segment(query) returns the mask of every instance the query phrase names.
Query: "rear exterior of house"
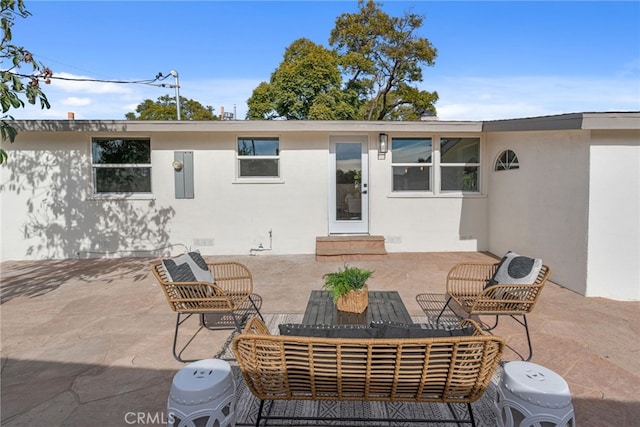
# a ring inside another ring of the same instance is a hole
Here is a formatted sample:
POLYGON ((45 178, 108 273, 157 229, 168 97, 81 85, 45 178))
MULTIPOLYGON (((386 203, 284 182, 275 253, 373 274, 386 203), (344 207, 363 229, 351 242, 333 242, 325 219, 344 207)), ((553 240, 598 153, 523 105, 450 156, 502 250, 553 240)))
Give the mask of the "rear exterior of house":
POLYGON ((508 250, 542 258, 554 269, 552 280, 583 295, 623 299, 640 299, 640 175, 640 113, 583 113, 528 119, 482 122, 423 121, 419 122, 259 121, 182 122, 114 121, 16 121, 19 133, 16 143, 5 146, 10 160, 2 169, 2 260, 119 256, 159 256, 191 249, 210 255, 314 254, 319 236, 382 236, 387 252, 489 251, 499 256, 508 250))

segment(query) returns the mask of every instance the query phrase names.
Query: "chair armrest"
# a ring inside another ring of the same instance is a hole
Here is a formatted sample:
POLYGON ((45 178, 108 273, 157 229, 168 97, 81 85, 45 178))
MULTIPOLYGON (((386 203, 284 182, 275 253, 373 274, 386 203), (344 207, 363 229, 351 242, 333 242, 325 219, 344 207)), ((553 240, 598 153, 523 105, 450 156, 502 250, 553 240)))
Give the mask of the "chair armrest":
POLYGON ((498 265, 497 263, 461 263, 454 266, 448 273, 446 285, 447 294, 452 295, 477 295, 481 294, 488 281, 493 277, 498 265))
POLYGON ((241 334, 252 335, 271 335, 269 330, 262 320, 258 317, 251 317, 247 322, 241 334))
POLYGON ((208 263, 208 266, 212 274, 217 285, 228 295, 250 295, 253 291, 253 281, 251 271, 244 265, 237 262, 218 262, 214 263, 208 263))
POLYGON ((179 312, 215 312, 236 310, 249 296, 236 296, 228 295, 218 286, 214 284, 206 282, 166 282, 161 283, 168 301, 172 309, 179 312))
POLYGON ((477 322, 471 319, 464 319, 456 326, 459 328, 463 328, 469 326, 471 326, 474 330, 472 336, 486 336, 490 335, 481 328, 477 322))
POLYGON ((179 289, 182 296, 192 298, 225 297, 225 292, 217 284, 208 282, 164 282, 162 285, 173 286, 179 289))
POLYGON ((475 299, 470 309, 470 314, 526 314, 532 311, 539 298, 540 294, 545 282, 533 284, 498 284, 490 286, 483 290, 475 299))

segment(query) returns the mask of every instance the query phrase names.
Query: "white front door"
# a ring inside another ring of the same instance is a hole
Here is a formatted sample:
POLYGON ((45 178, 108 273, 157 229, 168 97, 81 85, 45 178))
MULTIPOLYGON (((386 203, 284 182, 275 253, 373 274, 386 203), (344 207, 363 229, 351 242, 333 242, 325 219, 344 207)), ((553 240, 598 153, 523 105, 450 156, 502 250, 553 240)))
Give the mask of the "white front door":
POLYGON ((329 181, 329 234, 365 234, 369 232, 368 217, 368 196, 369 192, 368 183, 368 138, 364 136, 338 136, 330 138, 329 181))

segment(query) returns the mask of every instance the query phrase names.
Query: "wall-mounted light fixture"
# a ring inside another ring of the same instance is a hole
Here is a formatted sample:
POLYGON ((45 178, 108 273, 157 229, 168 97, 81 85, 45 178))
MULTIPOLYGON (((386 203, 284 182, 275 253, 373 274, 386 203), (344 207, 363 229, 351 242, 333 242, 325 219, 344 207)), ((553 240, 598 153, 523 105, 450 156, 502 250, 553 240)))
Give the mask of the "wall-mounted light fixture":
POLYGON ((379 133, 378 148, 378 152, 383 154, 388 152, 388 138, 387 134, 381 133, 380 135, 379 133))

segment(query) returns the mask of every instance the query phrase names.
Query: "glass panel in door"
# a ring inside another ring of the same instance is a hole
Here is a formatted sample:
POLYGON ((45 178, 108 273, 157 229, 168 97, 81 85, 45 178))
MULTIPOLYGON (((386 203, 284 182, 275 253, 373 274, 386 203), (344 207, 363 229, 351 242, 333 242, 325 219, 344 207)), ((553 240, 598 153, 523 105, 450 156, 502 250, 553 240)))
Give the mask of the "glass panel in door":
POLYGON ((366 136, 353 136, 351 137, 332 137, 330 149, 330 195, 329 214, 330 220, 329 229, 330 233, 368 233, 368 141, 366 136))
POLYGON ((344 220, 362 220, 362 170, 361 147, 361 143, 337 143, 336 148, 336 218, 338 221, 344 220))

